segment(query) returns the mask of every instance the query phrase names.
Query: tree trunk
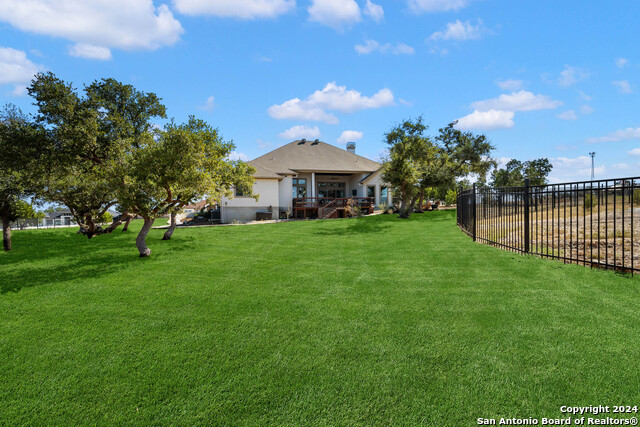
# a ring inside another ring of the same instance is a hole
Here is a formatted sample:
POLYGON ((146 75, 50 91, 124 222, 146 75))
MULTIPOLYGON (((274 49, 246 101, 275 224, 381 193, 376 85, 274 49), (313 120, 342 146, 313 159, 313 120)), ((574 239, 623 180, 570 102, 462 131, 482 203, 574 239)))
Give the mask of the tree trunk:
POLYGON ((177 225, 177 223, 176 219, 177 213, 176 212, 172 212, 171 214, 170 225, 169 229, 165 232, 162 240, 170 240, 171 237, 177 225))
POLYGON ((422 213, 424 212, 423 208, 424 194, 424 189, 421 189, 420 192, 418 205, 416 210, 418 213, 422 213))
POLYGON ((399 213, 399 218, 405 219, 409 219, 413 209, 413 203, 409 203, 407 200, 401 199, 401 202, 398 213, 399 213))
POLYGON ((128 212, 124 212, 117 221, 115 219, 108 227, 103 230, 104 233, 110 233, 114 231, 123 223, 126 221, 127 226, 130 221, 131 221, 132 215, 127 213, 128 212))
POLYGON ((124 232, 128 231, 128 228, 131 222, 134 217, 134 215, 128 217, 122 231, 124 232))
POLYGON ((399 213, 399 218, 405 219, 409 219, 412 212, 412 208, 413 207, 408 204, 405 204, 400 208, 399 213))
POLYGON ((139 251, 141 257, 150 257, 151 251, 146 245, 146 237, 151 228, 153 224, 154 220, 149 218, 145 218, 143 226, 138 235, 136 239, 136 245, 139 251))
POLYGON ((3 229, 3 247, 4 251, 9 251, 12 249, 11 240, 11 230, 10 223, 7 219, 3 219, 2 221, 3 229))

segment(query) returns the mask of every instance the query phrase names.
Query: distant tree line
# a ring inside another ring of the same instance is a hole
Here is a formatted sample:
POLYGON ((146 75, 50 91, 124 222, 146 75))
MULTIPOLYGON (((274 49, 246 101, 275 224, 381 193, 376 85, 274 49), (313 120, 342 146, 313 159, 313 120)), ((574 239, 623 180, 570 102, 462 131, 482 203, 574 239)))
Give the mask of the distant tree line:
POLYGON ((26 115, 14 106, 7 105, 0 114, 0 215, 3 226, 3 248, 11 250, 10 222, 24 215, 26 199, 59 204, 68 208, 80 228, 80 232, 89 238, 112 232, 135 216, 143 217, 144 223, 135 243, 141 257, 148 257, 152 251, 146 246, 146 237, 155 219, 165 215, 171 215, 171 226, 163 238, 170 238, 176 225, 175 216, 184 206, 205 197, 212 201, 231 195, 234 185, 252 189, 254 169, 245 163, 228 158, 236 146, 230 141, 224 141, 217 130, 205 122, 192 116, 186 123, 179 124, 171 120, 162 130, 152 124, 151 119, 166 118, 166 109, 157 95, 143 92, 110 78, 92 82, 80 93, 69 83, 63 81, 51 73, 39 73, 27 89, 37 109, 36 115, 26 115), (105 227, 100 226, 112 206, 122 212, 117 220, 105 227))
POLYGON ((497 168, 492 172, 490 185, 494 187, 502 187, 525 186, 525 179, 529 179, 531 185, 543 185, 547 184, 547 178, 553 167, 547 157, 523 162, 515 159, 510 160, 503 168, 497 168))

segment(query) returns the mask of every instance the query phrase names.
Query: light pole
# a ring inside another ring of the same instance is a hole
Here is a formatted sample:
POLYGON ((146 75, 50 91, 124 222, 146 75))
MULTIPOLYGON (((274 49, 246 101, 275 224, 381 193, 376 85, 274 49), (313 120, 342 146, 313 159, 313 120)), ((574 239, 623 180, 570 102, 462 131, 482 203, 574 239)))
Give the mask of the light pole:
POLYGON ((592 159, 591 175, 591 179, 593 182, 594 178, 594 160, 596 153, 597 152, 590 152, 589 154, 592 159))

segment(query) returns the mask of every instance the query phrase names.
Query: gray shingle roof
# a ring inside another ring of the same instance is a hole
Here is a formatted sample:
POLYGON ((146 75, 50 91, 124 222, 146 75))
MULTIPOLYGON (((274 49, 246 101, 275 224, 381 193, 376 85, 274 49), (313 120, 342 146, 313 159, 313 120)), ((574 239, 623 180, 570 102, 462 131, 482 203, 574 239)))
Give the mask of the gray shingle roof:
POLYGON ((283 176, 279 175, 271 170, 268 169, 259 165, 259 164, 254 163, 254 161, 248 161, 247 163, 254 167, 257 171, 253 174, 255 178, 274 178, 281 179, 282 177, 283 176))
POLYGON ((327 172, 362 173, 371 173, 382 167, 379 163, 323 142, 306 141, 296 140, 249 162, 257 169, 259 167, 280 174, 290 174, 304 171, 327 172))

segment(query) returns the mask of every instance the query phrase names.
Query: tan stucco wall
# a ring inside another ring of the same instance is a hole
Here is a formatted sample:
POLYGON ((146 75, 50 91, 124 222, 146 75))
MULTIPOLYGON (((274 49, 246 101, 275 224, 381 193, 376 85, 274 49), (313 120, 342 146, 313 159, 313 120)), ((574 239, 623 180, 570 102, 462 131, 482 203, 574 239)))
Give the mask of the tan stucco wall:
POLYGON ((254 194, 260 194, 257 201, 250 197, 245 197, 223 198, 221 202, 222 210, 221 217, 222 223, 230 223, 236 220, 242 222, 251 221, 256 219, 255 212, 263 212, 268 210, 271 205, 273 219, 277 219, 279 212, 279 194, 278 189, 279 179, 267 179, 257 178, 254 184, 253 190, 254 194))

